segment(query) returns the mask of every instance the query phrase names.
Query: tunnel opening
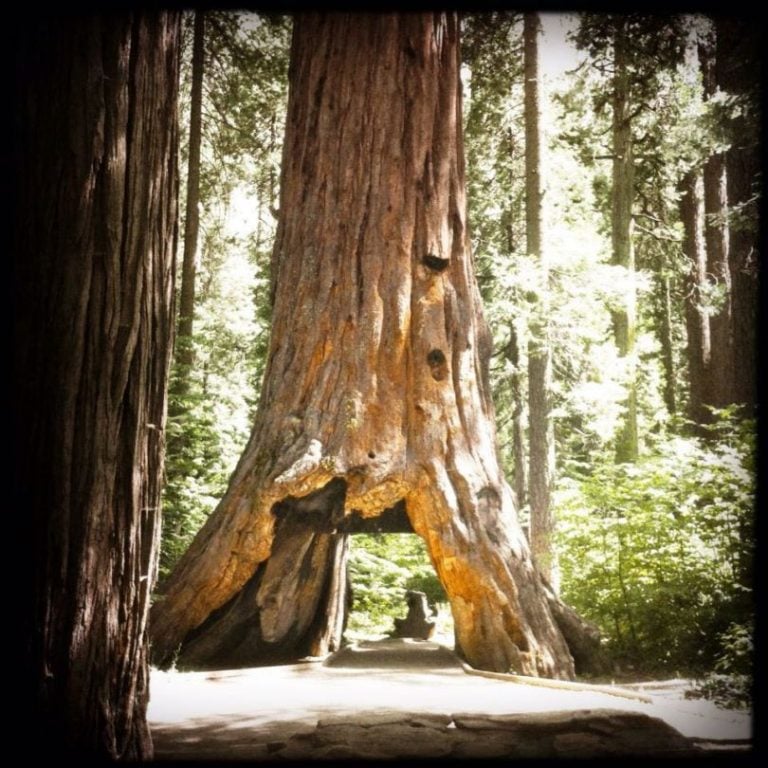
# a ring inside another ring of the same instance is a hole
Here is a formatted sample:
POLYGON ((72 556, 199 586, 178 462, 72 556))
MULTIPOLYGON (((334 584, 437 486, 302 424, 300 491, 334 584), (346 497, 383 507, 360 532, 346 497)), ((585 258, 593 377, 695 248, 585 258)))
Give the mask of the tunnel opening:
MULTIPOLYGON (((433 628, 427 637, 419 637, 454 648, 454 632, 453 619, 448 598, 430 560, 424 540, 412 531, 386 531, 357 532, 349 537, 349 554, 347 564, 347 574, 349 594, 347 622, 343 638, 345 643, 356 643, 398 636, 396 625, 409 616, 409 606, 413 593, 424 593, 426 604, 426 615, 433 628)), ((412 636, 406 629, 405 637, 412 636)))
POLYGON ((455 647, 452 615, 447 595, 435 572, 424 540, 414 532, 403 499, 373 516, 345 509, 347 481, 336 477, 320 488, 302 497, 287 496, 274 505, 274 537, 269 558, 260 563, 242 589, 189 632, 177 651, 176 667, 190 669, 220 669, 288 663, 303 658, 320 658, 349 644, 392 637, 428 639, 451 648, 455 647))

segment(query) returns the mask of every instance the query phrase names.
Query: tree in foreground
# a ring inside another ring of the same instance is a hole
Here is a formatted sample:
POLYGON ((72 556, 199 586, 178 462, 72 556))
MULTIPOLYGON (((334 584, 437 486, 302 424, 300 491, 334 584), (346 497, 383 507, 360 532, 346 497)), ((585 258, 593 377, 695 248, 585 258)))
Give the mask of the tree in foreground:
POLYGON ((145 715, 148 696, 147 616, 156 566, 166 384, 172 334, 173 257, 176 221, 176 107, 178 72, 179 18, 174 12, 122 15, 28 19, 16 29, 15 169, 17 186, 14 253, 17 345, 14 359, 16 424, 15 481, 19 518, 25 520, 24 537, 17 545, 25 554, 21 582, 31 587, 32 597, 22 616, 25 721, 33 734, 28 746, 37 753, 115 759, 151 758, 151 741, 145 715))
POLYGON ((458 648, 472 665, 483 668, 565 678, 573 676, 573 660, 561 628, 566 612, 550 597, 534 566, 496 455, 494 419, 488 383, 489 335, 482 313, 467 237, 460 97, 458 31, 456 15, 300 15, 295 22, 277 240, 273 255, 273 326, 269 355, 255 428, 224 497, 170 576, 152 612, 153 651, 159 664, 169 664, 178 650, 200 666, 325 652, 339 644, 343 627, 345 535, 352 521, 405 511, 413 529, 425 539, 433 564, 452 604, 458 648))

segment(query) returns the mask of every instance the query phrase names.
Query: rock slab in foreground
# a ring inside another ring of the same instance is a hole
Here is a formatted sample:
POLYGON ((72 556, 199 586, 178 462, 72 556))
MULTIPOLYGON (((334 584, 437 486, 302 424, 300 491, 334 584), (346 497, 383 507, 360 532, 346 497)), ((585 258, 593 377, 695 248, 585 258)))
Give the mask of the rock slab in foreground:
POLYGON ((366 759, 457 757, 466 758, 642 756, 658 758, 691 756, 702 753, 694 744, 663 721, 640 713, 618 712, 611 710, 583 710, 577 711, 521 715, 493 716, 478 714, 458 714, 443 718, 416 714, 384 713, 380 716, 360 718, 331 718, 320 720, 314 732, 292 736, 284 747, 271 754, 271 758, 296 760, 353 758, 366 759))

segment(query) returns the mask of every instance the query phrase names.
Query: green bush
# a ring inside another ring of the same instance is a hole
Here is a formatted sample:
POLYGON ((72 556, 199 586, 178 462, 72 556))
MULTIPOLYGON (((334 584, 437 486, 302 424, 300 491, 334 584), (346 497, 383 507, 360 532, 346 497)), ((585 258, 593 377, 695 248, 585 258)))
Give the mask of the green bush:
POLYGON ((378 535, 356 535, 351 537, 349 565, 349 574, 352 584, 353 605, 348 624, 347 634, 350 639, 359 639, 387 634, 394 628, 394 617, 404 617, 407 612, 405 597, 407 590, 416 590, 424 592, 433 608, 439 603, 447 602, 447 598, 429 560, 424 541, 418 535, 406 534, 382 534, 378 535))
POLYGON ((686 692, 686 698, 707 698, 722 706, 733 708, 751 707, 752 698, 751 691, 753 677, 754 635, 754 627, 752 621, 742 624, 734 623, 719 637, 722 651, 715 664, 715 671, 707 675, 691 690, 686 692))
POLYGON ((754 423, 736 421, 725 411, 712 429, 711 439, 672 437, 660 442, 654 452, 636 464, 615 465, 609 458, 597 462, 591 474, 561 481, 558 508, 563 597, 586 617, 596 622, 603 630, 608 650, 619 665, 650 671, 708 672, 724 659, 728 647, 736 642, 731 628, 748 626, 753 612, 752 583, 754 473, 754 423))

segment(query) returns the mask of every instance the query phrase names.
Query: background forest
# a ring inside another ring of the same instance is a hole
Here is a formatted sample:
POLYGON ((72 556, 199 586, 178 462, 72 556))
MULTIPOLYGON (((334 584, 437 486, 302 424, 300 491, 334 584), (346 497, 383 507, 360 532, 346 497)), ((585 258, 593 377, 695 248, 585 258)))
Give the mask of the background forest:
MULTIPOLYGON (((601 627, 615 676, 691 675, 704 679, 700 691, 736 704, 748 701, 751 673, 753 622, 752 574, 755 439, 754 420, 756 263, 759 73, 745 56, 734 57, 729 23, 700 16, 545 16, 538 44, 543 78, 541 173, 544 190, 542 243, 536 254, 526 241, 525 105, 522 15, 493 13, 466 16, 463 23, 464 122, 471 233, 476 270, 496 348, 491 367, 499 449, 524 522, 541 514, 554 520, 549 577, 567 603, 601 627), (529 427, 545 423, 543 441, 529 427), (531 488, 544 477, 543 492, 531 488)), ((167 574, 218 501, 250 432, 264 367, 270 323, 269 264, 275 230, 290 41, 290 18, 211 11, 185 18, 181 109, 183 261, 178 299, 179 321, 170 393, 161 575, 167 574)), ((350 572, 355 602, 346 637, 384 635, 403 611, 405 589, 420 588, 439 609, 439 630, 450 637, 450 614, 420 538, 406 535, 353 536, 350 572)))

